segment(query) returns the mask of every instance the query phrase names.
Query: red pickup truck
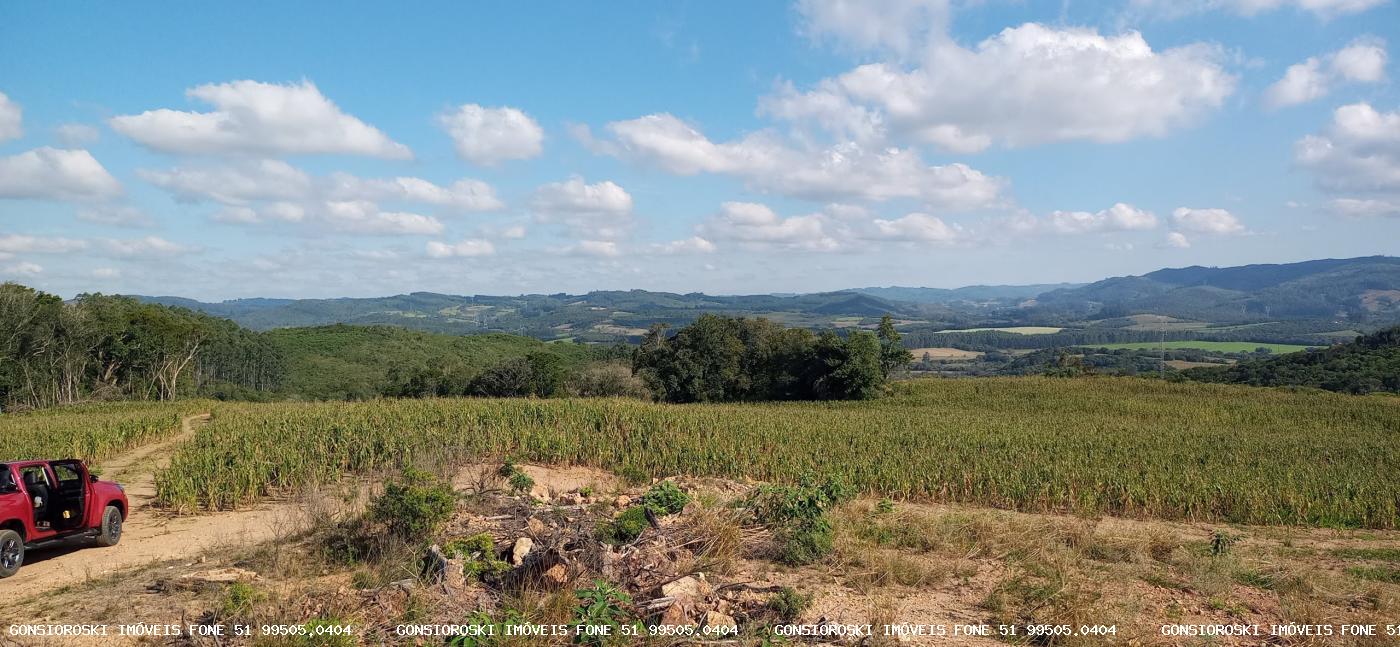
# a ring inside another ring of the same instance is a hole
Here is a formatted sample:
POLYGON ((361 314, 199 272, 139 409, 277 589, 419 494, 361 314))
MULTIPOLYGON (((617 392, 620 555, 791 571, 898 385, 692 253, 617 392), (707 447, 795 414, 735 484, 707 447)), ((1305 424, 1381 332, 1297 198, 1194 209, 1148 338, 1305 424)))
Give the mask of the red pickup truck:
POLYGON ((93 537, 100 546, 114 546, 120 541, 124 521, 129 511, 127 496, 121 486, 113 482, 98 480, 79 459, 0 463, 0 579, 14 575, 22 565, 26 550, 75 537, 93 537))

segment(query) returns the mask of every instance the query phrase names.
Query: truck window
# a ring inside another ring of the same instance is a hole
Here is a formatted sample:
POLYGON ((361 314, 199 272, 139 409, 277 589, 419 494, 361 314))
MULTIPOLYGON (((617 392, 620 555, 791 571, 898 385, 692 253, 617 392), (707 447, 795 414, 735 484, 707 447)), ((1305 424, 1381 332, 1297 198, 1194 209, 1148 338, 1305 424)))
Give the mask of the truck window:
POLYGON ((60 484, 67 484, 72 482, 81 480, 81 475, 72 464, 62 463, 56 463, 52 465, 56 478, 60 484))
POLYGON ((13 473, 8 465, 0 465, 0 491, 15 489, 17 484, 14 479, 13 473))

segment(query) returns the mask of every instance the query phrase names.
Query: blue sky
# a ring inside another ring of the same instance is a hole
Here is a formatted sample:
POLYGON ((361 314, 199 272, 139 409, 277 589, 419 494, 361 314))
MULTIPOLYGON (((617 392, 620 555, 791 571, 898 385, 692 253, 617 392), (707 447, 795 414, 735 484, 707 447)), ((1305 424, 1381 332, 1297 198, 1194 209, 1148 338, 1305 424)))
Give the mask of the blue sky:
POLYGON ((259 3, 142 8, 108 3, 0 3, 0 277, 69 296, 87 291, 182 295, 199 298, 371 296, 425 290, 465 295, 637 288, 718 293, 814 291, 860 286, 1083 281, 1191 264, 1222 265, 1396 253, 1400 230, 1400 99, 1391 49, 1400 37, 1400 7, 1388 0, 1132 0, 1099 3, 916 0, 801 0, 792 2, 423 4, 259 3))

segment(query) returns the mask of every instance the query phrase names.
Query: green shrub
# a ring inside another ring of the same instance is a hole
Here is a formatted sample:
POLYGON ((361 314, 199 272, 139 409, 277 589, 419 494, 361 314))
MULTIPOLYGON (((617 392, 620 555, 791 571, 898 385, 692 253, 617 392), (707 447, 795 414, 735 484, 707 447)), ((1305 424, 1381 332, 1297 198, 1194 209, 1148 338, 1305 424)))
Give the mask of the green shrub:
POLYGON ((804 475, 796 486, 764 485, 745 503, 755 520, 774 529, 777 558, 784 563, 800 565, 813 563, 831 552, 835 537, 826 511, 854 497, 854 492, 839 479, 831 478, 820 481, 810 475, 804 475))
POLYGON ((386 484, 384 492, 369 505, 368 518, 372 521, 384 524, 390 534, 407 541, 419 541, 437 530, 451 515, 455 507, 456 496, 449 485, 422 471, 409 469, 404 472, 401 481, 386 484))
POLYGON ((604 541, 617 545, 627 544, 637 539, 649 524, 644 506, 632 506, 626 510, 614 520, 603 524, 599 529, 600 538, 604 541))
POLYGON ((792 565, 804 565, 814 563, 832 552, 834 544, 834 533, 830 523, 824 516, 819 518, 799 521, 780 528, 775 534, 778 550, 778 559, 784 563, 792 565))
POLYGON ((534 487, 535 482, 529 475, 522 471, 518 470, 508 478, 508 483, 513 494, 521 495, 528 492, 534 487))
POLYGON ((576 590, 575 595, 579 603, 572 621, 572 625, 607 626, 614 628, 610 636, 590 635, 576 636, 576 643, 598 647, 614 644, 626 644, 631 642, 630 638, 622 635, 621 627, 625 625, 634 625, 636 621, 632 608, 632 600, 627 594, 616 587, 602 580, 597 580, 591 588, 576 590))
POLYGON ((813 595, 804 595, 790 587, 782 587, 782 589, 773 595, 766 604, 767 609, 775 615, 781 622, 789 624, 796 622, 804 611, 809 607, 813 599, 813 595))
POLYGON ((760 523, 778 525, 821 518, 830 509, 853 498, 855 492, 839 478, 832 477, 819 481, 812 474, 804 474, 797 485, 768 485, 760 487, 746 505, 760 523))
POLYGON ((678 514, 690 502, 690 496, 671 481, 662 481, 649 489, 642 497, 641 501, 642 505, 652 509, 655 514, 662 515, 678 514))
POLYGON ((460 558, 464 560, 464 573, 469 580, 479 581, 488 577, 501 575, 510 570, 510 565, 496 556, 494 538, 488 533, 480 533, 470 537, 457 539, 447 542, 443 549, 444 554, 450 558, 460 558))
POLYGON ((252 611, 256 603, 265 599, 265 595, 248 583, 239 581, 230 584, 224 594, 221 606, 222 618, 233 618, 244 617, 252 611))

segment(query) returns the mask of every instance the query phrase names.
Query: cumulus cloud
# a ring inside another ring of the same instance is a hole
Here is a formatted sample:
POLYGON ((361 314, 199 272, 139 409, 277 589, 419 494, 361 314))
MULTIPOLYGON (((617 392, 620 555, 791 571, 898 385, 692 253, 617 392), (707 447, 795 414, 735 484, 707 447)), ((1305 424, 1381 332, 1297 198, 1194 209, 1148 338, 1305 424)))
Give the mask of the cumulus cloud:
POLYGON ((435 218, 414 213, 381 211, 376 204, 368 201, 332 201, 326 203, 319 213, 319 219, 329 224, 336 229, 353 233, 399 235, 435 235, 443 232, 445 226, 435 218))
POLYGON ((19 262, 14 264, 9 265, 4 268, 4 274, 16 276, 31 276, 43 273, 43 267, 37 264, 30 262, 19 262))
POLYGON ((1183 233, 1174 231, 1168 233, 1161 245, 1162 247, 1183 249, 1191 246, 1189 239, 1183 233))
POLYGON ((598 141, 583 133, 583 139, 597 151, 661 167, 675 174, 716 173, 739 177, 752 189, 805 199, 824 200, 861 199, 879 201, 902 198, 915 199, 939 209, 971 209, 987 207, 999 202, 1003 182, 962 164, 931 166, 924 163, 915 151, 890 147, 873 150, 851 142, 811 151, 796 149, 771 133, 756 133, 731 142, 713 142, 698 130, 674 116, 663 113, 607 124, 613 139, 598 141))
POLYGON ((1332 212, 1340 216, 1357 218, 1380 217, 1400 217, 1400 199, 1391 200, 1381 199, 1338 198, 1330 201, 1329 207, 1332 212))
POLYGON ((872 224, 878 237, 890 240, 939 244, 950 244, 958 242, 964 237, 964 233, 959 227, 945 223, 942 219, 922 213, 911 213, 895 220, 875 219, 872 224))
POLYGON ((717 246, 710 241, 698 236, 694 236, 689 238, 654 244, 648 248, 651 253, 665 255, 701 254, 717 252, 717 246))
POLYGON ((398 201, 419 203, 452 208, 456 210, 474 212, 502 209, 505 205, 496 195, 493 187, 485 182, 468 178, 461 179, 448 186, 441 186, 420 178, 412 177, 399 177, 383 179, 366 179, 342 173, 331 175, 328 193, 333 199, 359 199, 379 201, 398 201))
POLYGON ((148 257, 167 257, 179 255, 195 251, 195 248, 173 242, 157 236, 148 236, 143 238, 131 239, 109 239, 104 242, 104 246, 107 253, 114 256, 131 258, 148 257))
POLYGON ((67 147, 80 147, 99 140, 100 134, 95 127, 84 124, 69 123, 57 126, 54 130, 57 139, 67 147))
POLYGON ((179 200, 187 202, 212 201, 227 205, 244 205, 260 201, 360 201, 417 203, 442 207, 455 211, 471 212, 496 210, 505 206, 488 183, 466 177, 445 187, 418 177, 364 178, 344 173, 335 173, 325 177, 312 177, 300 169, 280 160, 258 160, 211 167, 178 167, 163 171, 142 169, 137 172, 143 179, 170 192, 179 200))
MULTIPOLYGON (((1320 134, 1305 136, 1294 144, 1295 163, 1312 171, 1320 188, 1332 194, 1380 194, 1400 198, 1400 111, 1380 112, 1367 103, 1357 103, 1339 107, 1334 112, 1332 121, 1320 134)), ((1358 195, 1345 195, 1338 197, 1358 198, 1358 195)))
POLYGON ((610 180, 589 184, 581 177, 573 177, 566 181, 546 184, 537 188, 530 201, 530 206, 540 220, 544 222, 564 224, 579 235, 589 235, 599 238, 618 238, 631 224, 633 201, 631 195, 620 186, 610 180))
POLYGON ((1383 42, 1372 38, 1363 38, 1355 41, 1343 49, 1321 57, 1311 57, 1301 63, 1290 66, 1282 77, 1265 91, 1265 102, 1271 109, 1300 104, 1326 96, 1336 85, 1344 82, 1365 83, 1376 83, 1384 80, 1387 55, 1383 42))
POLYGON ((86 249, 89 245, 86 241, 75 239, 59 237, 41 237, 16 234, 0 235, 0 254, 60 254, 69 253, 86 249))
POLYGON ((1246 229, 1236 216, 1224 209, 1216 208, 1206 208, 1202 209, 1182 207, 1174 210, 1172 216, 1172 227, 1178 231, 1214 235, 1232 235, 1245 233, 1246 229))
POLYGON ((0 159, 0 198, 24 198, 66 200, 89 200, 113 197, 122 193, 122 187, 88 151, 43 147, 0 159))
POLYGON ((178 167, 163 171, 143 169, 137 171, 137 175, 146 181, 170 192, 181 202, 200 202, 208 200, 231 205, 240 205, 259 200, 293 200, 310 198, 314 191, 313 179, 300 169, 280 160, 261 160, 215 167, 178 167))
POLYGON ((948 15, 948 0, 797 0, 796 9, 800 17, 800 30, 807 36, 815 40, 830 39, 842 46, 857 50, 887 51, 903 55, 920 47, 925 41, 945 28, 948 15))
POLYGON ((490 241, 482 239, 466 239, 453 243, 447 243, 436 241, 427 242, 426 251, 428 256, 434 258, 470 257, 489 256, 495 254, 495 247, 490 241))
POLYGON ((265 203, 254 206, 231 206, 212 214, 212 220, 229 224, 252 225, 277 222, 288 223, 299 223, 343 233, 373 235, 434 235, 442 233, 446 226, 434 217, 413 213, 382 210, 376 203, 364 200, 327 200, 329 201, 300 203, 278 202, 265 203))
POLYGON ((474 163, 489 166, 508 160, 528 159, 539 155, 542 148, 543 130, 535 120, 519 109, 508 107, 488 108, 475 104, 466 104, 438 116, 438 122, 453 139, 458 154, 461 158, 474 163))
POLYGON ((720 212, 699 227, 702 234, 710 238, 735 241, 750 247, 767 247, 815 251, 831 251, 840 248, 840 242, 827 231, 828 227, 824 217, 817 214, 781 218, 766 205, 747 202, 726 202, 721 205, 720 212))
POLYGON ((1156 227, 1159 222, 1154 214, 1125 203, 1116 203, 1109 208, 1095 212, 1077 211, 1054 211, 1042 222, 1034 223, 1036 229, 1067 235, 1110 232, 1150 230, 1156 227))
POLYGON ((877 127, 958 153, 976 152, 994 144, 1016 147, 1061 141, 1119 142, 1147 136, 1163 136, 1173 129, 1189 125, 1220 106, 1235 89, 1236 80, 1222 65, 1223 54, 1218 48, 1199 44, 1157 51, 1135 30, 1109 37, 1085 28, 1059 29, 1031 23, 1001 31, 969 49, 945 39, 935 42, 914 66, 885 62, 865 64, 837 77, 822 80, 806 93, 785 86, 761 104, 766 113, 789 119, 817 119, 836 134, 847 136, 877 127))
POLYGON ((567 252, 575 255, 601 257, 608 258, 617 257, 621 255, 621 251, 618 245, 615 241, 605 240, 581 240, 575 245, 569 248, 567 252))
POLYGON ((0 142, 21 137, 23 133, 22 124, 22 110, 19 104, 13 101, 4 93, 0 91, 0 142))
POLYGON ((388 159, 409 159, 413 155, 407 147, 392 140, 378 129, 344 112, 309 81, 287 85, 241 80, 227 83, 201 85, 187 90, 187 97, 214 106, 211 112, 194 112, 160 109, 110 118, 109 124, 114 130, 151 149, 179 154, 237 154, 260 155, 335 154, 363 155, 388 159))
POLYGON ((102 225, 122 227, 154 227, 155 221, 143 211, 137 208, 128 206, 102 205, 97 207, 77 210, 77 218, 82 221, 102 225))

